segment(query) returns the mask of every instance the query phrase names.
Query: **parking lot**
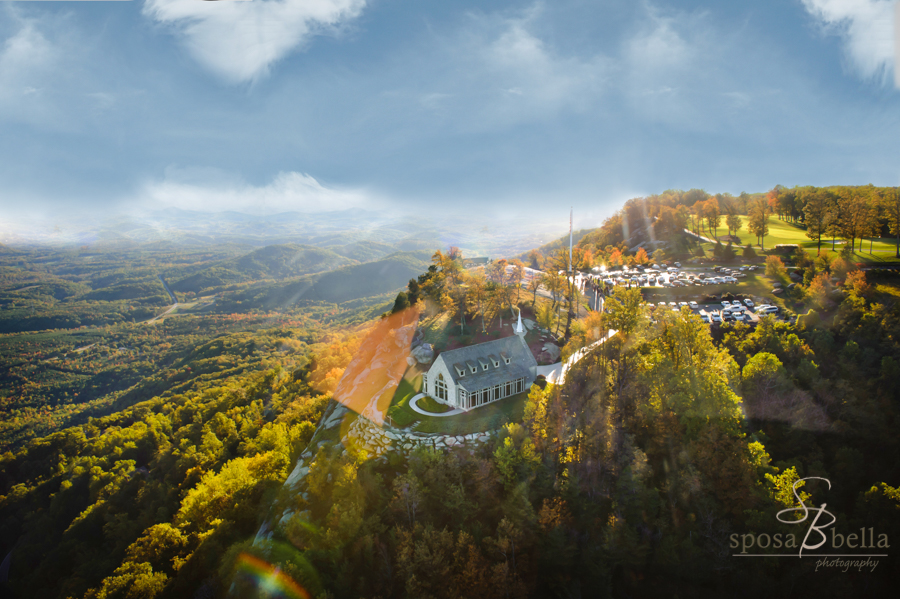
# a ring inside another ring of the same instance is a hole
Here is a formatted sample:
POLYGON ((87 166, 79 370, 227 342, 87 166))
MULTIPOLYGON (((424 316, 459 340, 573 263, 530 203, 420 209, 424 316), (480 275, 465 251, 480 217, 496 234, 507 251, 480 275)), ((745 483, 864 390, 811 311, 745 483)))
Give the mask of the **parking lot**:
POLYGON ((638 287, 647 291, 649 296, 647 304, 655 315, 661 310, 679 311, 686 307, 710 325, 741 322, 752 325, 757 324, 761 316, 768 313, 778 316, 779 309, 766 303, 761 305, 749 296, 744 286, 738 286, 740 281, 761 268, 755 265, 729 267, 717 266, 683 266, 676 262, 671 266, 657 265, 596 271, 588 277, 587 285, 609 293, 617 286, 638 287), (712 297, 724 295, 738 298, 710 301, 712 297), (717 287, 705 294, 700 288, 711 285, 717 287), (729 286, 734 286, 734 290, 729 290, 729 286), (698 288, 694 294, 692 287, 698 288))
MULTIPOLYGON (((741 322, 752 325, 756 325, 765 312, 769 312, 767 305, 759 306, 749 298, 744 300, 723 300, 717 303, 700 303, 693 301, 647 303, 651 310, 651 314, 655 315, 664 310, 678 312, 684 308, 688 308, 705 322, 712 325, 720 325, 724 323, 734 323, 741 322), (762 314, 755 311, 762 308, 762 314)), ((774 309, 770 313, 778 314, 774 309)))
POLYGON ((748 273, 758 270, 759 266, 722 267, 718 266, 694 266, 682 267, 677 261, 674 266, 652 265, 610 270, 596 269, 590 278, 593 282, 610 287, 616 286, 663 287, 681 287, 728 284, 736 284, 742 279, 747 277, 748 273))

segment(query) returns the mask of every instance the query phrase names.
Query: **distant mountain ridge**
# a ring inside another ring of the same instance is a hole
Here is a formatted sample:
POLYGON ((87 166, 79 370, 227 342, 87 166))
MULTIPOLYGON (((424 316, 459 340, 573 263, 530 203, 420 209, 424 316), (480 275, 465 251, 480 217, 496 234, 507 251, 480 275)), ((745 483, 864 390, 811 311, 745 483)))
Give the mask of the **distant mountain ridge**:
POLYGON ((294 280, 256 286, 225 294, 219 303, 219 309, 235 306, 241 306, 240 312, 249 309, 276 310, 285 309, 304 302, 326 302, 339 303, 395 291, 406 286, 407 282, 427 269, 432 255, 430 251, 399 252, 376 261, 343 267, 330 271, 306 275, 294 280))
POLYGON ((164 250, 177 246, 196 248, 207 246, 225 246, 254 248, 276 245, 300 244, 323 248, 360 262, 381 258, 397 251, 434 250, 457 246, 467 255, 509 257, 542 244, 552 233, 560 230, 561 224, 525 215, 492 217, 482 213, 454 212, 445 214, 432 210, 407 213, 359 209, 317 213, 290 212, 264 215, 235 212, 204 212, 168 208, 101 217, 87 213, 51 216, 44 221, 18 223, 13 226, 0 227, 0 241, 9 252, 13 247, 32 248, 39 246, 87 248, 91 250, 113 251, 153 248, 164 250))

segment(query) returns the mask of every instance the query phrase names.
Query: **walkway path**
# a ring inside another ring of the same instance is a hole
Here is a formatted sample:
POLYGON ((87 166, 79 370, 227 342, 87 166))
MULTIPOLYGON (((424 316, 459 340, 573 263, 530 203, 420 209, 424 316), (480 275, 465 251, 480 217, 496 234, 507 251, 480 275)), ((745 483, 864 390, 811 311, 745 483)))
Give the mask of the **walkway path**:
POLYGON ((447 417, 465 412, 462 409, 456 408, 446 412, 440 413, 428 412, 420 408, 417 404, 418 400, 426 396, 424 393, 418 393, 409 400, 409 405, 413 411, 422 415, 436 417, 447 417))
POLYGON ((684 229, 684 232, 693 237, 700 239, 705 242, 716 244, 717 241, 705 236, 696 233, 688 229, 684 229))
POLYGON ((540 366, 537 367, 537 375, 544 375, 548 382, 561 385, 565 378, 565 374, 571 367, 576 362, 582 358, 595 347, 601 344, 609 339, 618 332, 611 329, 606 336, 592 344, 581 349, 576 352, 565 361, 550 365, 540 366))

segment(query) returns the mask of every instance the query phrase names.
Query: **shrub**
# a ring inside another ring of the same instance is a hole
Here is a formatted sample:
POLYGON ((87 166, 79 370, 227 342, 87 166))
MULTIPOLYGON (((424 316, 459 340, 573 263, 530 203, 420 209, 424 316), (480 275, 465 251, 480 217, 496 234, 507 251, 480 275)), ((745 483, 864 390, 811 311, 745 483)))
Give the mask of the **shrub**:
POLYGON ((814 309, 810 309, 807 314, 803 314, 798 317, 798 325, 804 328, 813 328, 819 323, 820 319, 819 314, 814 309))
POLYGON ((772 277, 782 279, 787 276, 787 272, 785 266, 780 257, 775 255, 771 255, 766 258, 766 262, 765 275, 772 277))
POLYGON ((856 269, 855 265, 842 255, 835 258, 832 262, 830 268, 832 274, 840 280, 844 280, 848 273, 856 269))

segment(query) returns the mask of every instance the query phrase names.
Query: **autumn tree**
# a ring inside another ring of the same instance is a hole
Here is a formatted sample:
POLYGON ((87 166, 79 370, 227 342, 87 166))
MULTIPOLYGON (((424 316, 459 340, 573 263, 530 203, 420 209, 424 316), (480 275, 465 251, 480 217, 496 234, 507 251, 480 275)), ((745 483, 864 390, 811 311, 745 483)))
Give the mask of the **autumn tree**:
POLYGON ((516 288, 516 304, 518 304, 520 291, 521 291, 521 284, 524 277, 524 266, 521 261, 517 259, 512 259, 509 264, 509 273, 507 281, 507 284, 516 288))
POLYGON ((706 202, 704 211, 708 229, 713 232, 713 239, 717 239, 717 230, 721 223, 721 214, 718 202, 715 198, 712 198, 706 202))
POLYGON ((874 291, 874 286, 868 283, 867 280, 866 273, 860 269, 849 273, 844 283, 844 288, 856 295, 865 299, 870 299, 874 291))
POLYGON ((649 263, 649 257, 645 249, 642 247, 638 249, 635 255, 635 263, 642 265, 649 263))
POLYGON ((806 232, 806 236, 817 243, 817 255, 821 253, 821 241, 822 237, 827 231, 827 227, 832 206, 833 199, 831 195, 827 190, 821 189, 814 189, 805 193, 804 219, 807 226, 806 232))
POLYGON ((743 224, 743 221, 739 215, 735 214, 729 214, 726 218, 726 224, 728 228, 730 234, 736 234, 741 228, 743 224))
POLYGON ((543 284, 544 275, 539 275, 536 273, 532 273, 528 283, 528 289, 533 292, 533 296, 532 307, 534 307, 536 302, 536 296, 539 289, 543 284))
POLYGON ((485 317, 485 313, 489 304, 491 295, 489 290, 488 283, 484 276, 483 272, 472 273, 469 279, 469 295, 470 301, 472 301, 481 317, 482 325, 482 332, 486 332, 485 317))
POLYGON ((891 233, 895 235, 896 239, 895 250, 895 257, 900 258, 900 188, 894 187, 890 188, 885 188, 880 190, 880 203, 884 212, 891 233))
POLYGON ((748 228, 751 233, 755 235, 760 246, 764 249, 764 239, 769 231, 768 219, 770 214, 770 209, 768 204, 764 197, 752 202, 749 217, 748 228))
POLYGON ((813 278, 808 287, 806 293, 808 299, 813 305, 821 309, 827 308, 829 292, 831 287, 831 283, 828 274, 824 272, 820 272, 813 278))
POLYGON ((786 267, 780 257, 773 255, 771 255, 766 258, 766 263, 765 272, 767 276, 781 280, 785 279, 787 275, 786 267))

